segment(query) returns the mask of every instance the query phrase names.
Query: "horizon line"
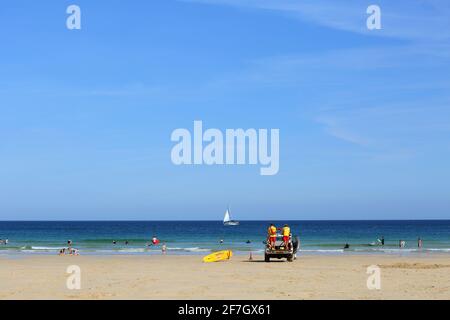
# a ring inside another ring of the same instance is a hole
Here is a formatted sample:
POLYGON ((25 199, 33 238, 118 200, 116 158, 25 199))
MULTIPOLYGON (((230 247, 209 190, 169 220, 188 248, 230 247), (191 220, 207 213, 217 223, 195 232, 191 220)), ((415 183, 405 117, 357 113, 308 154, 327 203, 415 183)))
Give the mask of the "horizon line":
MULTIPOLYGON (((258 220, 242 219, 238 221, 243 222, 259 222, 282 221, 313 221, 311 222, 322 221, 326 222, 333 221, 397 221, 445 221, 450 220, 450 218, 422 218, 420 219, 270 219, 258 220)), ((199 219, 189 220, 178 220, 174 219, 162 220, 142 220, 138 219, 124 220, 53 220, 0 220, 0 222, 222 222, 222 220, 203 220, 199 219)))

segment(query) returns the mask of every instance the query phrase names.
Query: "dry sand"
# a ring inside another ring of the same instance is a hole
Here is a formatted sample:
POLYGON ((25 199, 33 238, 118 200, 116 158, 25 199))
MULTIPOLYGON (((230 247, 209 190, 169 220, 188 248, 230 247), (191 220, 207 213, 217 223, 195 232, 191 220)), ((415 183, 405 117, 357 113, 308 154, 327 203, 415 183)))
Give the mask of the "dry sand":
POLYGON ((33 256, 16 258, 0 257, 0 299, 450 299, 450 255, 433 255, 418 257, 406 257, 382 255, 364 256, 303 256, 292 263, 284 262, 263 263, 260 256, 249 262, 247 256, 235 256, 228 262, 206 264, 201 262, 201 256, 33 256), (378 265, 381 269, 381 290, 368 290, 366 269, 369 265, 378 265), (68 275, 65 270, 71 265, 78 265, 81 269, 81 290, 69 290, 66 286, 68 275))

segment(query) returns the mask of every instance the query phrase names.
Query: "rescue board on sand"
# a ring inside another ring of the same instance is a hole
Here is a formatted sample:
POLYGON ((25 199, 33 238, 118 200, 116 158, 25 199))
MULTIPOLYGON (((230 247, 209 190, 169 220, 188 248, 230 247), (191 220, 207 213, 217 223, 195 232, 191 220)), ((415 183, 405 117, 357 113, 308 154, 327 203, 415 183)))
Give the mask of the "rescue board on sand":
POLYGON ((211 254, 206 256, 203 258, 203 262, 209 263, 210 262, 216 262, 220 261, 229 260, 232 256, 232 251, 230 250, 225 250, 223 251, 215 252, 211 254))

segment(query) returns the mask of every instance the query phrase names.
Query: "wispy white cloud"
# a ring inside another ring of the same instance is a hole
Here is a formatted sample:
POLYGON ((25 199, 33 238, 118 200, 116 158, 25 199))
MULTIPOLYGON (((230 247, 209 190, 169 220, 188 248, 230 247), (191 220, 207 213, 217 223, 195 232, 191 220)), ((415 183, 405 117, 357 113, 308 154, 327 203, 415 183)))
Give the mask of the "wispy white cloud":
POLYGON ((348 1, 324 0, 182 0, 180 1, 217 5, 225 5, 244 8, 249 8, 265 10, 270 10, 289 15, 289 16, 320 25, 341 30, 366 34, 414 39, 439 40, 448 39, 450 35, 450 2, 443 0, 400 0, 396 1, 380 0, 375 1, 382 9, 382 30, 374 31, 367 30, 366 25, 367 14, 366 10, 374 1, 363 1, 352 0, 348 1))
POLYGON ((331 137, 350 143, 360 148, 355 150, 355 155, 359 155, 379 161, 392 161, 408 159, 418 156, 425 156, 429 150, 438 147, 444 149, 448 149, 450 145, 447 138, 450 127, 448 120, 450 115, 450 101, 445 99, 423 99, 415 102, 405 101, 392 104, 380 103, 374 106, 361 106, 354 108, 331 110, 320 112, 315 120, 321 127, 323 131, 331 137))
POLYGON ((148 97, 161 96, 168 93, 165 88, 158 86, 151 86, 140 83, 127 84, 112 86, 98 86, 91 88, 83 86, 76 86, 50 82, 41 83, 38 88, 34 86, 32 87, 27 81, 11 83, 8 88, 3 90, 4 94, 19 94, 43 96, 87 97, 148 97))
POLYGON ((140 96, 151 95, 161 93, 162 88, 152 86, 148 86, 143 84, 137 83, 139 84, 124 85, 124 86, 109 88, 100 88, 89 90, 84 90, 78 91, 78 95, 97 96, 108 96, 112 97, 117 96, 115 97, 124 96, 140 96))
MULTIPOLYGON (((430 83, 433 88, 448 88, 449 84, 448 77, 439 77, 438 73, 434 74, 432 79, 425 75, 414 78, 399 77, 395 79, 391 77, 382 81, 370 78, 377 72, 407 71, 413 68, 419 71, 431 68, 443 70, 449 68, 450 54, 450 46, 438 45, 433 46, 417 45, 399 45, 395 46, 387 46, 339 49, 316 53, 281 56, 275 56, 256 59, 247 62, 246 67, 228 73, 208 80, 208 90, 232 88, 234 90, 240 90, 247 87, 281 87, 285 88, 295 86, 299 91, 303 88, 312 86, 324 88, 330 86, 341 89, 340 96, 350 89, 342 90, 345 78, 353 74, 361 78, 369 84, 372 90, 387 88, 387 83, 393 84, 403 90, 408 88, 423 89, 430 89, 430 83)), ((339 99, 334 102, 343 101, 339 99)), ((358 86, 364 83, 357 83, 358 86)))
POLYGON ((354 132, 350 131, 351 130, 345 128, 337 119, 328 117, 322 117, 315 120, 325 127, 325 131, 332 136, 340 140, 361 146, 366 146, 369 144, 368 139, 362 137, 354 132))

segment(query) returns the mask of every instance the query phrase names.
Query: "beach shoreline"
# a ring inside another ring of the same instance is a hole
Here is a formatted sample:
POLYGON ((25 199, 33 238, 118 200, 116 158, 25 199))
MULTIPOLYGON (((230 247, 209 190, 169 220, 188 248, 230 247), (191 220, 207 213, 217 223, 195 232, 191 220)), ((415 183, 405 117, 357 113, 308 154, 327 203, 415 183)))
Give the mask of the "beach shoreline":
POLYGON ((347 255, 343 256, 325 255, 301 255, 295 262, 275 261, 265 264, 261 255, 253 256, 253 261, 249 261, 247 256, 241 255, 235 256, 229 261, 218 263, 203 263, 199 255, 135 255, 109 255, 67 256, 27 255, 18 257, 0 256, 0 299, 12 300, 21 299, 76 299, 102 300, 107 299, 180 299, 184 300, 201 299, 250 299, 403 299, 450 299, 450 255, 442 253, 434 253, 420 256, 386 255, 347 255), (80 268, 81 290, 71 290, 67 289, 67 279, 71 276, 67 272, 68 266, 76 266, 80 268), (369 266, 378 266, 380 270, 381 290, 368 290, 367 283, 369 266))

